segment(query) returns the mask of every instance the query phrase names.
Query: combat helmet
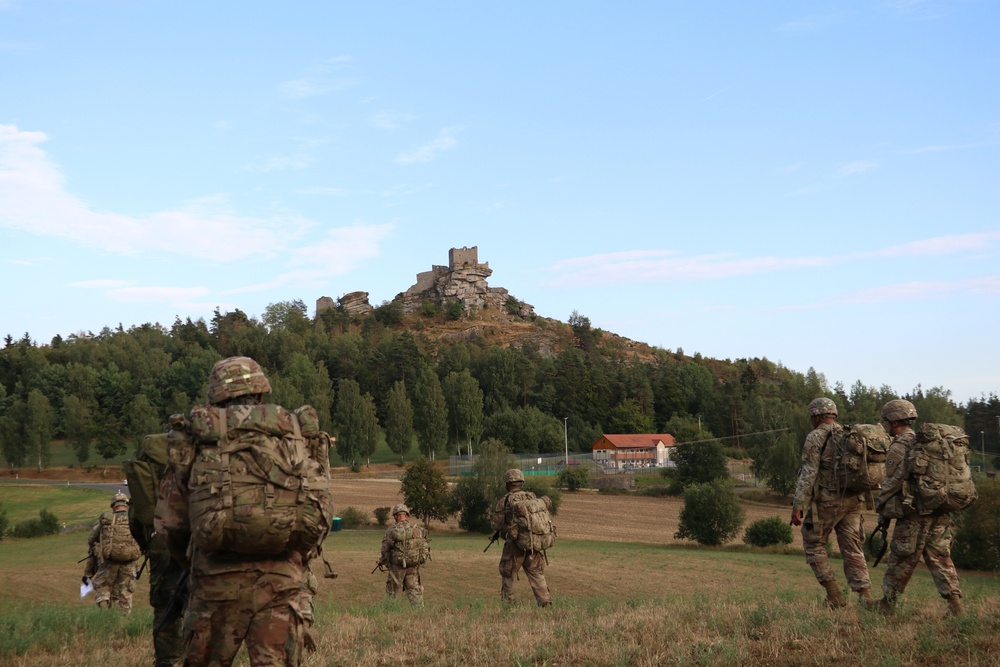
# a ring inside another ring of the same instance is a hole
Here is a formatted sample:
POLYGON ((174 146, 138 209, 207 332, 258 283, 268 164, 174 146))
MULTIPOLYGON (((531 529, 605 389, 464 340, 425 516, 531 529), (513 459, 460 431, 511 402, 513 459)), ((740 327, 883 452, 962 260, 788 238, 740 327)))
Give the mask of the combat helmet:
POLYGON ((109 506, 113 509, 118 505, 123 505, 127 507, 129 504, 129 497, 119 492, 114 494, 112 498, 109 506))
POLYGON ((250 394, 267 394, 271 392, 271 387, 260 365, 250 357, 229 357, 216 363, 210 372, 208 394, 209 401, 213 404, 218 404, 231 399, 250 394))
POLYGON ((404 513, 408 515, 410 512, 409 508, 404 504, 397 504, 392 508, 391 512, 394 517, 399 514, 403 514, 404 513))
POLYGON ((509 470, 505 472, 503 479, 505 483, 523 483, 525 479, 523 472, 519 469, 514 468, 509 470))
POLYGON ((910 419, 916 419, 918 416, 914 405, 909 401, 901 399, 896 399, 888 401, 882 408, 881 415, 883 420, 888 422, 909 420, 910 419))
POLYGON ((838 410, 834 401, 825 397, 819 397, 810 402, 808 406, 808 412, 809 416, 833 415, 834 417, 838 416, 838 410))

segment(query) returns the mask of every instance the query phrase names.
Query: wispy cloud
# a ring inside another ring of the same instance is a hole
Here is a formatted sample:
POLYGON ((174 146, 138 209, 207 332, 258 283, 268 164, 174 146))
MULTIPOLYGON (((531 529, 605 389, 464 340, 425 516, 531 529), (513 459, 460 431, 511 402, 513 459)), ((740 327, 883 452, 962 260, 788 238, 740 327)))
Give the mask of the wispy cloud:
POLYGON ((408 152, 398 155, 395 159, 396 163, 408 165, 433 161, 444 151, 452 150, 457 144, 456 136, 463 128, 459 126, 443 128, 433 140, 408 152))
POLYGON ((847 305, 926 300, 956 294, 967 294, 971 293, 995 295, 1000 294, 1000 276, 988 276, 958 281, 911 282, 885 286, 848 293, 840 297, 839 301, 847 305))
POLYGON ((197 287, 187 288, 156 286, 136 286, 134 287, 125 287, 108 290, 107 296, 112 299, 125 302, 154 303, 169 303, 174 304, 189 303, 193 300, 209 295, 210 291, 207 287, 197 287))
POLYGON ((273 156, 262 161, 244 165, 243 169, 250 172, 265 173, 278 171, 303 169, 309 166, 315 162, 314 158, 298 155, 296 156, 273 156))
MULTIPOLYGON (((723 253, 696 255, 687 257, 675 250, 639 250, 572 258, 553 263, 547 270, 556 276, 545 284, 554 287, 575 287, 614 284, 686 280, 712 280, 845 264, 874 258, 928 256, 977 252, 995 249, 1000 242, 1000 231, 938 237, 875 250, 841 255, 786 257, 761 256, 757 257, 741 257, 734 253, 723 253)), ((974 284, 977 290, 992 291, 996 285, 990 280, 974 284)))
POLYGON ((943 152, 958 151, 979 148, 987 144, 979 143, 965 143, 967 144, 943 145, 934 145, 915 148, 904 152, 906 154, 916 154, 936 152, 943 152))
POLYGON ((869 161, 855 161, 841 166, 837 171, 837 175, 841 177, 849 177, 865 173, 874 169, 879 165, 875 162, 869 161))
POLYGON ((300 99, 324 95, 345 90, 357 84, 359 80, 357 76, 351 73, 353 69, 353 59, 348 56, 340 56, 325 61, 311 67, 301 76, 284 82, 279 85, 279 90, 283 96, 295 99, 300 99))
POLYGON ((415 115, 407 113, 391 111, 382 111, 371 116, 370 123, 377 128, 391 130, 402 128, 417 119, 415 115))

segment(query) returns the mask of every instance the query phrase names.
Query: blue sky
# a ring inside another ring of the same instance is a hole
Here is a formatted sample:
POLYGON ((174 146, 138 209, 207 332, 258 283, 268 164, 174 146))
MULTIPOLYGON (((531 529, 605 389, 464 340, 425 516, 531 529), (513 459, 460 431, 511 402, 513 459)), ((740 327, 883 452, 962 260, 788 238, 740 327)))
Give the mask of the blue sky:
POLYGON ((405 290, 432 264, 446 264, 449 247, 475 246, 494 271, 489 284, 506 288, 542 315, 565 321, 575 309, 603 329, 660 346, 718 358, 765 357, 802 373, 812 366, 832 383, 949 388, 958 402, 1000 389, 1000 262, 1000 7, 996 0, 697 2, 224 2, 80 0, 0 0, 0 295, 0 334, 38 340, 111 326, 210 316, 216 307, 260 315, 269 303, 300 298, 312 308, 317 298, 367 290, 374 305, 405 290))

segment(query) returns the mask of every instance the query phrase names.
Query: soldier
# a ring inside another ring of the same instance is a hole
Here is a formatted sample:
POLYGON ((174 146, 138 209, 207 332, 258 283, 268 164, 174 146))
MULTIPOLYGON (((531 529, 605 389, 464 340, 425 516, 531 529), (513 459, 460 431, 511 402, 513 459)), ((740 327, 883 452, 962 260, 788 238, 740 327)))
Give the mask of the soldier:
POLYGON ((420 566, 429 559, 429 550, 426 528, 409 522, 409 508, 403 504, 397 504, 391 511, 396 524, 388 528, 383 539, 381 547, 380 563, 388 568, 386 591, 389 596, 395 598, 402 590, 412 605, 421 605, 423 601, 423 588, 420 576, 420 566))
POLYGON ((806 559, 820 584, 826 589, 829 609, 844 608, 847 603, 837 583, 826 549, 831 531, 835 532, 842 557, 844 570, 850 589, 858 593, 863 604, 870 606, 874 604, 868 571, 862 547, 864 536, 861 508, 863 500, 862 495, 846 495, 839 487, 835 469, 834 443, 830 441, 844 429, 837 421, 838 411, 835 403, 828 398, 821 397, 813 400, 807 408, 813 429, 807 436, 802 451, 802 461, 794 496, 790 522, 795 526, 803 526, 801 531, 806 559))
POLYGON ((209 407, 194 408, 189 419, 174 414, 168 436, 168 468, 161 486, 155 520, 156 530, 164 534, 172 556, 189 569, 186 585, 190 592, 183 621, 185 667, 230 666, 244 641, 251 666, 298 667, 304 649, 316 648, 309 631, 315 582, 308 570, 308 558, 320 549, 332 516, 332 502, 317 509, 312 503, 328 501, 329 477, 314 460, 305 456, 299 412, 293 414, 276 405, 261 403, 264 395, 270 393, 270 385, 258 363, 247 357, 231 357, 216 363, 209 376, 209 407), (263 479, 255 462, 266 460, 272 480, 263 479), (299 524, 303 516, 317 525, 299 524), (294 475, 312 475, 297 483, 294 475))
POLYGON ((95 600, 98 607, 108 608, 117 607, 127 614, 131 612, 137 561, 141 554, 139 546, 131 534, 127 515, 129 500, 124 494, 116 493, 111 500, 111 514, 103 513, 92 529, 88 539, 89 555, 83 579, 84 583, 91 582, 95 591, 95 600))
POLYGON ((896 519, 889 547, 887 566, 882 585, 883 597, 879 602, 879 610, 885 614, 891 614, 899 595, 903 593, 922 555, 931 573, 938 592, 947 601, 949 613, 959 615, 963 612, 962 597, 957 572, 950 555, 952 539, 952 520, 948 513, 921 514, 910 496, 908 487, 910 474, 907 468, 907 454, 916 444, 916 434, 912 427, 918 415, 912 402, 897 399, 887 402, 882 409, 882 422, 892 439, 886 461, 886 478, 878 498, 876 508, 881 517, 896 519))
POLYGON ((505 541, 499 567, 499 571, 502 579, 501 600, 506 603, 514 603, 513 582, 520 568, 524 568, 538 606, 543 607, 551 606, 552 598, 543 572, 547 561, 546 549, 554 542, 555 531, 548 516, 549 500, 547 496, 539 499, 531 492, 522 490, 524 475, 520 469, 509 469, 504 475, 507 494, 494 505, 491 517, 491 525, 505 541), (536 513, 545 515, 535 520, 539 531, 534 537, 529 530, 520 532, 516 516, 536 513), (544 541, 532 544, 533 537, 544 541), (516 511, 516 505, 525 508, 520 512, 516 511))

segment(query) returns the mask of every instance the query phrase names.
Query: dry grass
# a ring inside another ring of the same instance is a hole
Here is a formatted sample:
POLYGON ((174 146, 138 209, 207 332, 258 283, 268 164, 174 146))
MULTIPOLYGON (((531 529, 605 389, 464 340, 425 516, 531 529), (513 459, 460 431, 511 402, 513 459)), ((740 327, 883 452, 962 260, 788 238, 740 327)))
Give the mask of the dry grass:
MULTIPOLYGON (((533 606, 526 580, 516 583, 524 606, 508 609, 499 604, 498 547, 483 555, 485 537, 464 534, 447 525, 432 526, 433 560, 423 570, 427 606, 419 610, 383 599, 383 574, 370 575, 382 536, 379 530, 341 531, 327 542, 339 579, 321 581, 315 629, 320 651, 307 657, 306 667, 333 665, 710 665, 1000 665, 1000 607, 997 581, 992 574, 962 573, 969 615, 959 620, 948 618, 928 574, 922 567, 909 587, 901 614, 888 620, 854 606, 833 614, 824 608, 822 594, 801 554, 760 553, 749 549, 700 549, 674 541, 679 500, 566 493, 558 518, 560 541, 551 552, 547 575, 557 603, 544 611, 533 606)), ((0 664, 24 667, 107 665, 134 667, 151 664, 150 618, 145 577, 138 584, 135 613, 126 621, 112 612, 101 613, 77 597, 79 567, 74 562, 85 538, 80 534, 0 543, 0 664), (25 649, 5 652, 5 635, 24 632, 31 641, 25 649)), ((368 510, 400 501, 391 482, 338 482, 338 504, 368 510)), ((748 519, 788 512, 784 507, 748 506, 748 519)), ((872 576, 878 583, 885 566, 872 576)))

